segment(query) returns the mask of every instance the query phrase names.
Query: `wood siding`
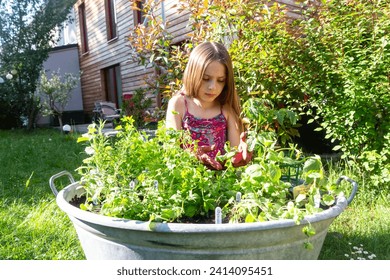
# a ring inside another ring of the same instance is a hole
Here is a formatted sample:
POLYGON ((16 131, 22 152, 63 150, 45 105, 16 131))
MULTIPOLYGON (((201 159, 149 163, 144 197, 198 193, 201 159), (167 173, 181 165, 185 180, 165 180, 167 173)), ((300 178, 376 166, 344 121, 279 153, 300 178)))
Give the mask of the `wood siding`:
MULTIPOLYGON (((133 12, 130 1, 126 0, 116 0, 117 32, 117 37, 107 42, 106 18, 105 7, 105 0, 78 0, 75 5, 77 38, 80 45, 80 29, 78 17, 78 7, 84 2, 86 20, 89 51, 83 54, 80 47, 80 68, 82 72, 81 84, 82 88, 83 102, 84 111, 87 115, 91 115, 96 101, 105 100, 105 94, 103 70, 111 66, 119 65, 121 76, 121 84, 120 93, 134 92, 136 89, 145 85, 144 77, 150 73, 142 66, 129 62, 130 56, 130 51, 127 42, 127 38, 134 25, 133 12)), ((178 42, 183 40, 189 31, 187 28, 188 14, 178 14, 174 7, 176 0, 165 0, 165 13, 168 29, 175 37, 174 41, 178 42)), ((288 5, 293 10, 300 7, 296 5, 294 0, 279 0, 278 2, 288 5)), ((298 14, 292 13, 293 18, 298 14)))

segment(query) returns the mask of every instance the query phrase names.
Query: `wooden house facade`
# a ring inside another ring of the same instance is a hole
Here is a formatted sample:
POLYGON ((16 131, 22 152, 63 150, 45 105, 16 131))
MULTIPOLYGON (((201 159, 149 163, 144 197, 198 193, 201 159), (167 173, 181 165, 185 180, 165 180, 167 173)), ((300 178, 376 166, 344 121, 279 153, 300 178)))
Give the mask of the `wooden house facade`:
MULTIPOLYGON (((134 25, 142 22, 142 14, 132 9, 130 0, 78 0, 74 6, 77 37, 79 47, 80 67, 82 74, 81 82, 84 112, 86 116, 91 116, 96 101, 110 101, 116 103, 120 108, 124 94, 132 93, 137 89, 144 86, 144 77, 148 74, 144 67, 130 61, 130 50, 127 38, 134 25)), ((184 40, 187 33, 188 14, 178 12, 175 6, 178 0, 165 0, 158 10, 164 17, 168 27, 168 31, 172 34, 177 42, 184 40)), ((296 8, 295 0, 278 0, 277 2, 296 8)))

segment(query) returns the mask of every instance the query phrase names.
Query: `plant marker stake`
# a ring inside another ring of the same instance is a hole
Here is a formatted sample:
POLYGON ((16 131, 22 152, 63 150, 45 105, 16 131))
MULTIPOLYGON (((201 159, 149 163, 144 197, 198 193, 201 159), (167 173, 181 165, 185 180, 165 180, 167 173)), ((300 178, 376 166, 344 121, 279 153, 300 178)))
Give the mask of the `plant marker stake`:
POLYGON ((154 186, 157 191, 158 189, 158 184, 159 184, 157 180, 154 181, 154 186))
POLYGON ((135 183, 133 179, 130 183, 130 185, 129 185, 132 190, 135 188, 135 183))
POLYGON ((222 224, 222 211, 220 207, 217 207, 215 210, 215 224, 222 224))
POLYGON ((236 201, 238 204, 241 200, 241 192, 237 192, 236 197, 236 201))

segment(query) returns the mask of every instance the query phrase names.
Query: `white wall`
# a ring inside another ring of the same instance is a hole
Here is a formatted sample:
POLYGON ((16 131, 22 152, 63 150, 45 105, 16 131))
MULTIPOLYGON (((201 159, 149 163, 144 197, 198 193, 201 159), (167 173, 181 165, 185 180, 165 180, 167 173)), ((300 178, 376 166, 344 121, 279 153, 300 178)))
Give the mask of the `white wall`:
MULTIPOLYGON (((80 70, 79 62, 78 47, 76 44, 53 48, 53 52, 50 52, 49 57, 43 64, 44 69, 47 70, 48 76, 50 76, 50 72, 57 71, 62 75, 66 73, 73 73, 78 74, 80 70)), ((64 111, 64 112, 68 112, 72 111, 77 112, 82 112, 83 108, 82 93, 80 84, 72 91, 70 100, 64 111)), ((40 125, 50 124, 50 117, 41 117, 38 121, 39 126, 40 125)))

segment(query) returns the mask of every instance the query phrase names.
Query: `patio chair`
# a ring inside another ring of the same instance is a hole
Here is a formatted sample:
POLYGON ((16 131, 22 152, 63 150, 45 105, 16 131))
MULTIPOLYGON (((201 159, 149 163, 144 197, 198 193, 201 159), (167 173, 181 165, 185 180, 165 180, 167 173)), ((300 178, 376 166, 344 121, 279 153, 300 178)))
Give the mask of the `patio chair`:
POLYGON ((116 108, 116 107, 115 103, 104 101, 97 101, 99 102, 95 102, 95 107, 93 111, 94 115, 93 116, 93 122, 98 122, 101 120, 106 122, 107 123, 111 123, 114 129, 116 121, 120 119, 121 110, 116 108))

